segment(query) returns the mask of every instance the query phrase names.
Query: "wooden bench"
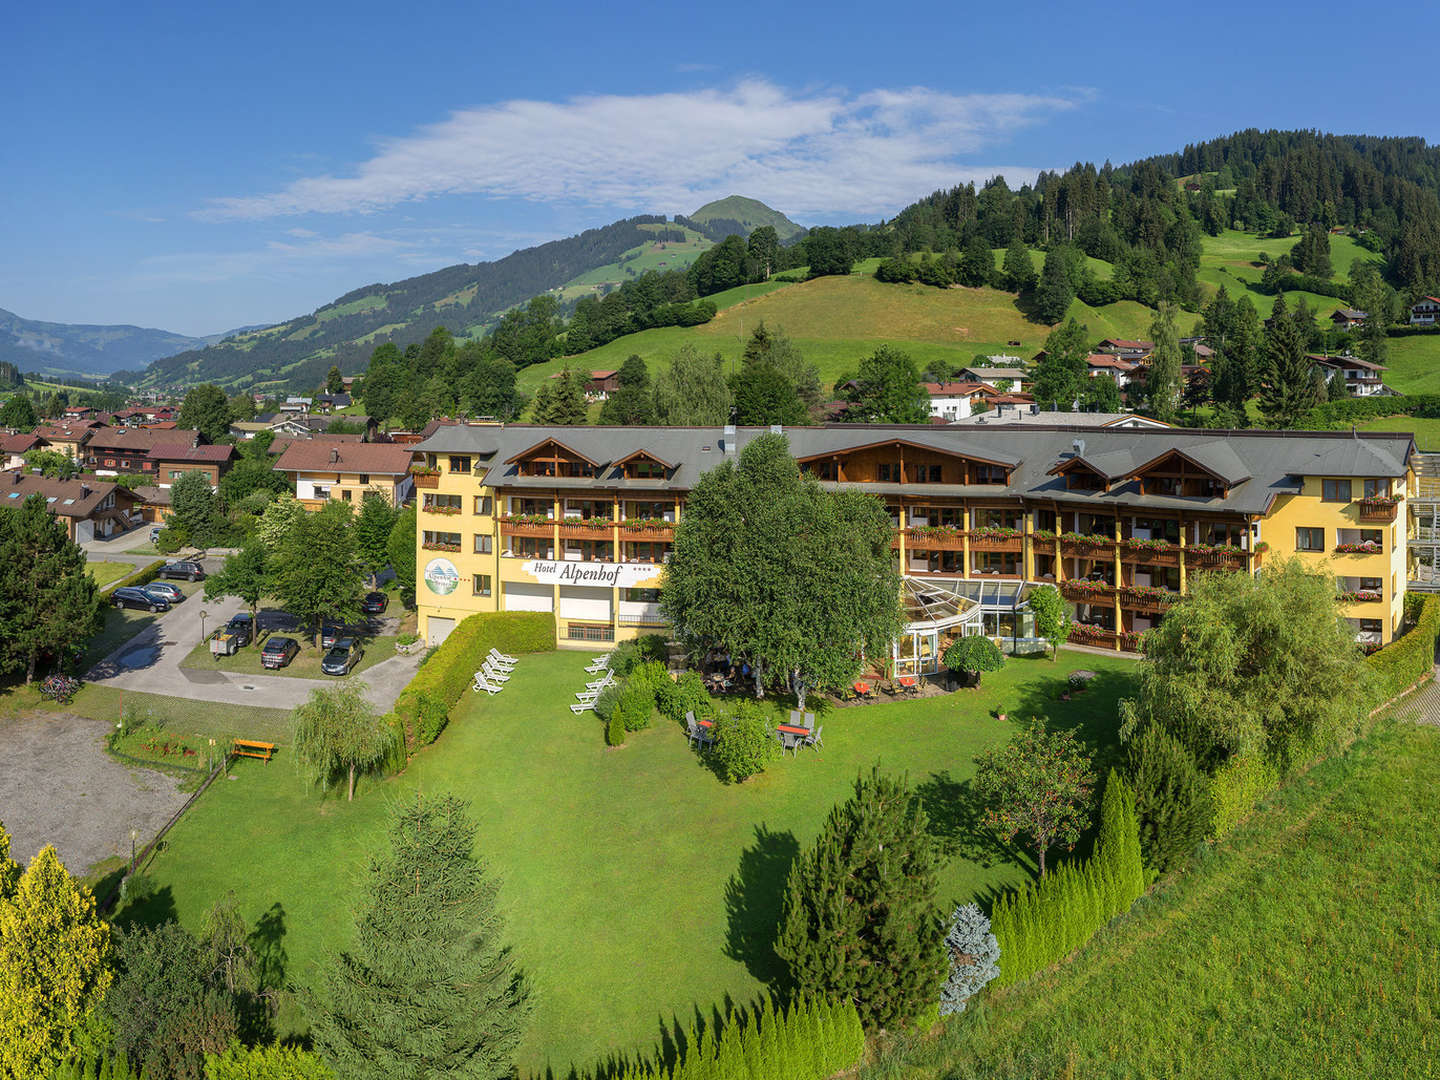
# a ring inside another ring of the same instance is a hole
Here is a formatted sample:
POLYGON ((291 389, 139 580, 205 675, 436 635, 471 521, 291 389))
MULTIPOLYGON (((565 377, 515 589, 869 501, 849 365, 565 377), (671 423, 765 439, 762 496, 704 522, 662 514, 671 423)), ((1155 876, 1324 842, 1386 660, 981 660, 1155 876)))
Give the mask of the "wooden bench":
POLYGON ((239 739, 233 741, 232 753, 236 756, 245 756, 259 758, 267 763, 276 750, 276 745, 271 743, 239 739))

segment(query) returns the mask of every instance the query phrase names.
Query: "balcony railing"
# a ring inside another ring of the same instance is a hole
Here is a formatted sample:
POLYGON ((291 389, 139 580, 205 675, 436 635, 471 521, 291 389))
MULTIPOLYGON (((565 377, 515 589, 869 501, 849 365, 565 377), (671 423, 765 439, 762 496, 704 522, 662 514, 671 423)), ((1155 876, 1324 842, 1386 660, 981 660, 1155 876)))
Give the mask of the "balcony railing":
POLYGON ((1390 523, 1396 520, 1400 501, 1399 497, 1385 496, 1373 496, 1358 500, 1358 516, 1360 521, 1390 523))
POLYGON ((1179 594, 1163 588, 1150 586, 1136 586, 1130 585, 1119 588, 1119 596, 1122 606, 1134 610, 1152 613, 1163 612, 1181 598, 1179 594))
POLYGON ((1243 549, 1226 545, 1200 545, 1193 547, 1187 547, 1185 551, 1185 561, 1188 568, 1199 570, 1215 569, 1234 570, 1245 570, 1248 566, 1248 553, 1243 549))
POLYGON ((1115 541, 1108 537, 1092 534, 1063 534, 1059 537, 1062 555, 1069 556, 1091 557, 1113 555, 1115 547, 1115 541))
POLYGON ((1179 545, 1168 541, 1136 538, 1128 538, 1120 541, 1122 558, 1126 561, 1169 567, 1179 567, 1181 557, 1179 545))
POLYGON ((1337 543, 1333 549, 1335 553, 1344 554, 1373 555, 1385 553, 1383 544, 1373 541, 1365 541, 1356 543, 1337 543))
POLYGON ((412 475, 416 487, 420 489, 433 489, 438 488, 440 477, 438 472, 423 472, 415 471, 412 475))
POLYGON ((1075 644, 1114 649, 1118 644, 1121 649, 1128 651, 1139 651, 1141 634, 1125 631, 1119 632, 1079 623, 1072 623, 1069 632, 1068 641, 1075 644))
POLYGON ((448 516, 456 516, 462 514, 462 509, 459 505, 437 504, 432 503, 427 500, 422 506, 424 512, 432 514, 448 516))
POLYGON ((621 540, 656 541, 669 541, 674 539, 675 523, 656 519, 628 519, 619 522, 621 540))
POLYGON ((1069 580, 1059 583, 1060 592, 1065 599, 1075 603, 1091 604, 1112 601, 1115 594, 1115 586, 1099 581, 1069 580))
POLYGON ((955 527, 947 526, 913 526, 905 529, 906 548, 925 550, 963 550, 965 532, 955 527))
POLYGON ((1360 603, 1377 602, 1383 600, 1383 592, 1378 590, 1354 590, 1337 593, 1337 601, 1345 603, 1360 603))
POLYGON ((565 538, 580 539, 588 539, 609 538, 614 523, 609 519, 581 519, 563 519, 560 523, 560 535, 565 538))
POLYGON ((500 521, 501 534, 505 536, 540 537, 549 538, 553 536, 554 522, 552 520, 521 515, 502 517, 500 521))

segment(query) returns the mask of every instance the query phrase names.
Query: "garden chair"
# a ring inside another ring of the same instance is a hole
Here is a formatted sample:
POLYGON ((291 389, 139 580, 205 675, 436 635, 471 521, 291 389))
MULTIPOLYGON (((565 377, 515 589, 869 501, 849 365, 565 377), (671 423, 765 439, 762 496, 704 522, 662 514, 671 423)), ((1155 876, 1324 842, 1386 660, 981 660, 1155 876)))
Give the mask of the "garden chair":
POLYGON ((490 681, 497 683, 503 683, 508 681, 511 677, 508 673, 492 667, 488 662, 482 666, 482 671, 490 681))
POLYGON ((803 712, 803 722, 799 725, 813 732, 815 729, 816 714, 812 712, 803 712))
POLYGON ((501 658, 495 655, 492 650, 492 653, 486 657, 484 662, 497 668, 502 670, 509 671, 513 670, 517 665, 515 661, 501 658))
POLYGON ((584 701, 577 704, 572 704, 569 706, 572 713, 578 715, 586 711, 593 711, 594 707, 594 700, 584 701))
POLYGON ((782 749, 782 753, 787 750, 791 752, 793 756, 798 756, 798 749, 801 744, 808 739, 808 736, 802 736, 791 732, 777 731, 776 734, 780 738, 782 749))
POLYGON ((607 670, 604 676, 600 679, 588 682, 585 684, 588 689, 599 691, 610 685, 614 680, 614 675, 613 671, 607 670))
POLYGON ((702 741, 701 728, 692 713, 687 712, 686 716, 687 732, 687 739, 690 745, 694 745, 698 746, 702 741))
POLYGON ((800 710, 796 709, 791 709, 789 713, 788 725, 796 727, 805 726, 802 720, 802 714, 800 710))
POLYGON ((575 693, 576 699, 580 701, 587 701, 592 703, 598 698, 600 691, 593 689, 588 689, 575 693))
POLYGON ((701 750, 713 745, 714 739, 712 729, 701 725, 691 710, 686 712, 687 729, 693 728, 696 733, 696 740, 701 750))
POLYGON ((518 658, 501 653, 497 649, 492 646, 489 650, 488 655, 496 661, 512 665, 518 663, 518 658))
POLYGON ((499 693, 503 690, 503 686, 490 682, 483 677, 483 673, 476 672, 472 688, 475 692, 485 691, 492 696, 499 693))
POLYGON ((811 735, 803 737, 802 742, 804 746, 815 748, 818 752, 819 748, 823 746, 823 725, 814 729, 811 735))

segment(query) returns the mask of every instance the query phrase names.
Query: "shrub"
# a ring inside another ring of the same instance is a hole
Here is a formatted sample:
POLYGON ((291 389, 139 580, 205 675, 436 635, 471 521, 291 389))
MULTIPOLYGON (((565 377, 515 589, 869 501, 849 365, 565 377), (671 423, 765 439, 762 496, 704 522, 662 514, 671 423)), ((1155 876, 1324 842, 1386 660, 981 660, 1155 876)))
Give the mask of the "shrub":
POLYGON ((1236 755, 1219 767, 1211 777, 1209 785, 1210 805, 1208 835, 1213 841, 1222 838, 1250 813, 1259 800, 1277 787, 1281 779, 1279 769, 1259 750, 1236 755))
POLYGON ((619 691, 611 720, 618 719, 626 731, 636 731, 648 727, 655 707, 655 696, 648 683, 643 679, 632 676, 619 691))
POLYGON ((612 746, 624 745, 625 737, 625 727, 620 713, 616 708, 611 714, 606 726, 606 744, 612 746))
POLYGON ((1155 873, 1163 873, 1177 866, 1205 836, 1209 828, 1211 802, 1207 783, 1191 754, 1171 734, 1153 725, 1131 745, 1131 773, 1135 789, 1140 838, 1146 863, 1155 873))
POLYGON ((994 641, 984 635, 974 635, 956 639, 944 650, 943 661, 948 669, 955 672, 970 672, 975 673, 998 670, 1004 666, 1004 656, 994 641))
POLYGON ((539 613, 501 612, 472 614, 455 627, 443 644, 428 655, 413 678, 396 700, 394 711, 406 735, 407 747, 412 750, 433 741, 443 729, 448 712, 471 685, 475 671, 481 667, 490 647, 511 655, 550 650, 554 643, 554 615, 539 613))
POLYGON ((176 525, 163 527, 155 543, 156 550, 163 554, 174 554, 189 541, 181 526, 176 525))
MULTIPOLYGON (((1440 633, 1440 597, 1426 596, 1420 603, 1415 615, 1415 625, 1408 633, 1366 658, 1365 663, 1374 672, 1380 700, 1389 700, 1428 676, 1433 669, 1435 650, 1440 633)), ((1413 610, 1408 593, 1405 602, 1408 610, 1413 610)))
POLYGON ((398 635, 397 640, 397 644, 401 646, 407 646, 413 644, 420 639, 416 633, 407 631, 398 635))
POLYGON ((223 1054, 207 1054, 204 1066, 206 1080, 333 1080, 334 1074, 315 1053, 293 1046, 272 1045, 247 1048, 235 1041, 223 1054))
POLYGON ((663 661, 665 657, 665 640, 657 635, 646 635, 633 640, 620 642, 612 648, 608 665, 615 673, 617 677, 627 677, 636 667, 651 661, 663 661))
POLYGON ((957 907, 952 917, 952 926, 944 942, 950 958, 949 976, 941 988, 939 1011, 942 1016, 964 1011, 967 1001, 1000 974, 997 962, 1000 956, 1000 949, 989 920, 974 902, 957 907))
POLYGON ((1064 864, 1041 879, 998 899, 992 911, 992 927, 1001 951, 999 985, 1009 985, 1046 968, 1079 947, 1115 915, 1128 910, 1143 885, 1144 873, 1141 861, 1134 801, 1118 776, 1112 772, 1102 810, 1100 837, 1094 854, 1088 861, 1064 864))
POLYGON ((593 710, 602 722, 608 722, 616 711, 624 683, 612 683, 601 691, 596 700, 593 710))
POLYGON ((781 750, 774 733, 761 708, 753 702, 743 700, 735 712, 723 712, 715 718, 713 730, 714 744, 710 755, 720 768, 727 780, 739 783, 759 773, 780 756, 781 750))
POLYGON ((698 672, 692 670, 682 673, 678 680, 667 680, 656 694, 657 706, 666 717, 678 723, 683 722, 687 712, 694 712, 697 718, 709 716, 713 712, 712 700, 701 676, 698 672))

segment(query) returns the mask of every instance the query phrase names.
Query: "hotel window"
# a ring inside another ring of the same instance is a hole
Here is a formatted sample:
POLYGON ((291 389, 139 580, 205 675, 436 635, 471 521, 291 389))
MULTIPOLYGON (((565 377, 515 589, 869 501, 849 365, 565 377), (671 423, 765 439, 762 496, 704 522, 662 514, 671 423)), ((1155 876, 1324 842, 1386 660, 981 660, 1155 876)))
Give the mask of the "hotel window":
POLYGON ((479 597, 487 597, 492 595, 491 575, 475 575, 473 579, 473 595, 479 597))
POLYGON ((565 542, 564 557, 567 561, 611 561, 613 550, 610 541, 576 540, 569 540, 565 542))
POLYGON ((891 463, 885 462, 878 465, 877 477, 879 482, 900 482, 901 478, 901 471, 899 463, 891 463))
POLYGON ((449 458, 449 471, 452 473, 463 473, 468 474, 471 469, 471 460, 469 456, 465 455, 451 455, 449 458))
POLYGON ((1379 592, 1383 589, 1383 579, 1379 578, 1373 578, 1361 577, 1359 580, 1359 590, 1379 592))
POLYGON ((974 482, 981 484, 1005 484, 1007 480, 1006 470, 1004 466, 985 464, 976 465, 973 475, 974 482))
POLYGON ((624 546, 626 562, 659 564, 664 562, 668 557, 671 545, 663 542, 627 542, 624 546))
POLYGON ((342 489, 341 497, 343 501, 349 502, 352 501, 352 493, 350 489, 342 489))
POLYGON ((1296 531, 1296 551, 1325 551, 1325 532, 1324 528, 1306 527, 1298 527, 1296 531))
POLYGON ((478 515, 491 515, 493 505, 491 496, 474 496, 474 513, 478 515))
POLYGON ((1351 481, 1347 479, 1331 479, 1327 478, 1322 480, 1322 501, 1331 502, 1351 502, 1351 481))
POLYGON ((1367 544, 1382 545, 1384 538, 1384 530, 1378 529, 1359 529, 1360 543, 1367 544))
POLYGON ((1368 499, 1378 496, 1383 496, 1388 494, 1388 481, 1381 479, 1367 479, 1363 480, 1363 491, 1364 497, 1368 499))
POLYGON ((510 549, 508 553, 515 557, 534 559, 553 559, 554 555, 553 546, 547 538, 537 537, 509 537, 510 549))
POLYGON ((812 462, 809 467, 810 472, 816 479, 824 481, 838 481, 838 463, 833 460, 812 462))
POLYGON ((476 534, 474 537, 474 553, 479 554, 491 554, 493 551, 493 537, 488 534, 476 534))
POLYGON ((359 474, 359 484, 363 486, 370 484, 370 478, 369 474, 359 474))
POLYGON ((650 604, 658 604, 660 599, 660 589, 627 588, 622 591, 622 597, 626 602, 650 604))
POLYGON ((942 466, 938 464, 924 464, 912 466, 913 483, 932 483, 937 484, 942 483, 942 466))
POLYGON ((626 464, 624 470, 627 478, 642 479, 655 478, 664 479, 666 475, 666 467, 657 462, 644 460, 636 460, 626 464))
POLYGON ((625 502, 622 509, 624 518, 628 520, 656 520, 673 521, 675 508, 674 503, 651 501, 625 502))

